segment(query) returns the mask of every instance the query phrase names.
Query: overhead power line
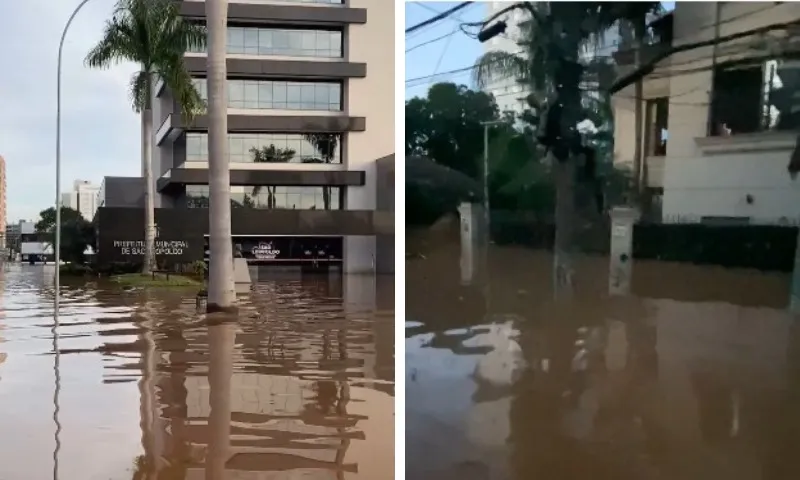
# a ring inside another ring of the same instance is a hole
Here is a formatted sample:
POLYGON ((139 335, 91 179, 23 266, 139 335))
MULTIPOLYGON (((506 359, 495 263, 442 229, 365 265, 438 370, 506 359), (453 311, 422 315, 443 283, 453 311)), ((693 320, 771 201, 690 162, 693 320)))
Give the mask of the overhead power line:
POLYGON ((413 46, 405 50, 405 53, 407 53, 424 46, 441 40, 450 37, 459 31, 455 30, 448 33, 427 41, 421 43, 413 46))
POLYGON ((405 29, 405 33, 408 34, 426 26, 442 20, 452 15, 456 12, 470 6, 473 2, 463 2, 458 5, 413 26, 405 29))
MULTIPOLYGON (((425 3, 421 2, 415 2, 414 4, 421 8, 423 8, 435 14, 439 14, 443 12, 438 10, 431 7, 425 3)), ((452 19, 461 23, 464 23, 464 21, 459 15, 453 14, 451 15, 452 19)), ((472 2, 470 6, 475 5, 472 2)))

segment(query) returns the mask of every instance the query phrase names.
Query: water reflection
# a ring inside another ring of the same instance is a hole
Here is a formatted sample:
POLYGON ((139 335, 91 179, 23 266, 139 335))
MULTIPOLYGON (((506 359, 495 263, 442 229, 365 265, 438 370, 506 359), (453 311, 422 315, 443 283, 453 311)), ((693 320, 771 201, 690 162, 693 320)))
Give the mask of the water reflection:
POLYGON ((494 251, 490 256, 491 288, 460 286, 457 256, 447 253, 407 262, 407 399, 407 476, 416 479, 555 479, 578 478, 627 479, 800 479, 800 460, 795 452, 800 440, 800 364, 797 319, 787 311, 789 277, 652 263, 635 265, 633 290, 638 296, 610 297, 601 290, 607 287, 607 259, 582 259, 578 267, 579 293, 573 302, 557 303, 550 301, 550 258, 529 252, 494 251), (441 292, 432 303, 430 291, 441 292), (493 295, 488 303, 484 291, 493 295))
MULTIPOLYGON (((238 478, 388 479, 393 477, 393 280, 369 277, 324 278, 278 279, 262 282, 243 301, 243 312, 235 323, 210 322, 196 313, 192 292, 125 292, 101 283, 62 286, 61 326, 59 338, 61 390, 59 396, 61 431, 57 478, 219 479, 238 478)), ((6 362, 0 364, 0 422, 7 431, 21 432, 0 442, 0 478, 51 478, 55 425, 53 421, 52 288, 42 267, 5 266, 0 300, 4 317, 0 317, 6 362)))

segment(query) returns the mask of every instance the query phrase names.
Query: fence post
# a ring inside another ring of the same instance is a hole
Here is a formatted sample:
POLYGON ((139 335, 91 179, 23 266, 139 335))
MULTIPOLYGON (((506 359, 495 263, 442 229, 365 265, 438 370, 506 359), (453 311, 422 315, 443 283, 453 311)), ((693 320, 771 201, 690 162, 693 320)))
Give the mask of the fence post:
POLYGON ((640 211, 634 207, 619 206, 610 209, 611 225, 609 280, 609 295, 626 295, 630 293, 633 258, 633 231, 635 223, 640 219, 640 211))
POLYGON ((462 285, 472 285, 476 280, 481 270, 482 246, 483 218, 483 209, 480 204, 464 202, 459 205, 458 209, 460 220, 459 224, 460 234, 461 257, 460 262, 461 279, 462 285))

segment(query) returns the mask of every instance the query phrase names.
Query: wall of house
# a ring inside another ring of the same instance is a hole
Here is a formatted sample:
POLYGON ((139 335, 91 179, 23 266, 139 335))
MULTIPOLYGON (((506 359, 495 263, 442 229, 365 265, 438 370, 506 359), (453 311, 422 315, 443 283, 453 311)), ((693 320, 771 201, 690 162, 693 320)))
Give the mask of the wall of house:
MULTIPOLYGON (((669 70, 669 137, 663 177, 664 190, 663 213, 665 220, 676 219, 698 221, 704 216, 731 217, 750 217, 751 222, 770 223, 784 218, 800 222, 800 185, 791 181, 786 169, 794 141, 787 134, 761 133, 719 138, 707 138, 710 96, 712 88, 712 46, 674 55, 668 63, 656 69, 654 76, 669 70), (752 202, 747 201, 747 195, 752 195, 752 202)), ((787 2, 783 4, 747 2, 743 3, 719 2, 720 36, 800 18, 800 4, 787 2)), ((716 31, 717 2, 678 3, 675 10, 674 45, 712 39, 716 31)), ((765 44, 752 38, 726 44, 717 50, 718 61, 755 54, 763 55, 765 44)))
MULTIPOLYGON (((348 188, 345 197, 345 205, 347 209, 369 210, 378 208, 375 187, 377 180, 376 160, 393 154, 395 149, 395 125, 394 118, 395 106, 393 90, 395 81, 394 46, 394 37, 386 33, 394 31, 394 2, 390 0, 349 0, 348 7, 368 9, 367 23, 360 25, 356 24, 347 26, 345 54, 349 62, 362 62, 367 64, 368 69, 366 78, 352 78, 347 80, 344 102, 346 115, 366 117, 366 131, 348 133, 344 146, 344 160, 348 170, 362 170, 366 172, 366 185, 360 188, 348 188)), ((376 237, 353 237, 345 238, 345 269, 348 273, 373 272, 376 267, 376 237)))
MULTIPOLYGON (((628 169, 632 171, 635 154, 636 131, 635 114, 636 103, 635 86, 630 86, 613 97, 615 143, 614 144, 614 163, 619 167, 628 169)), ((648 79, 643 84, 643 98, 640 102, 644 113, 647 100, 669 96, 669 80, 664 79, 648 79)), ((647 167, 647 185, 651 187, 663 187, 663 181, 665 158, 658 156, 644 156, 647 167)), ((643 123, 642 128, 642 135, 643 149, 645 131, 643 123)))

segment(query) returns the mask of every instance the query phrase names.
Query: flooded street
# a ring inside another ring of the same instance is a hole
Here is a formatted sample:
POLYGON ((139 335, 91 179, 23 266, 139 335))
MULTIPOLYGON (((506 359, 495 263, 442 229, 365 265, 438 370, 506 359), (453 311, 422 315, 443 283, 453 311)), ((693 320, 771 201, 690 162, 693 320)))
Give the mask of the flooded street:
POLYGON ((194 290, 125 291, 103 283, 62 286, 61 326, 55 340, 52 332, 52 267, 5 265, 0 282, 0 480, 59 478, 63 480, 122 479, 357 479, 378 480, 394 478, 394 279, 362 276, 281 279, 260 282, 251 293, 241 298, 242 308, 237 324, 211 324, 196 312, 194 290))
POLYGON ((554 480, 588 478, 615 480, 786 480, 800 478, 800 323, 788 310, 790 275, 651 262, 635 262, 631 296, 608 297, 608 258, 581 258, 577 264, 577 298, 564 304, 552 302, 552 257, 547 253, 515 248, 494 248, 489 255, 489 281, 479 285, 461 285, 457 247, 407 261, 406 383, 407 387, 407 477, 415 479, 554 480))

